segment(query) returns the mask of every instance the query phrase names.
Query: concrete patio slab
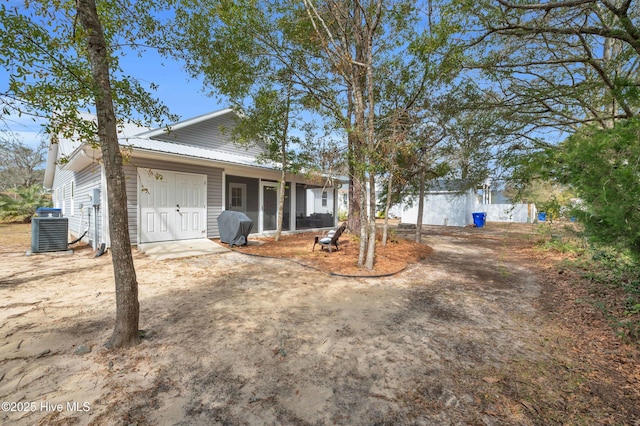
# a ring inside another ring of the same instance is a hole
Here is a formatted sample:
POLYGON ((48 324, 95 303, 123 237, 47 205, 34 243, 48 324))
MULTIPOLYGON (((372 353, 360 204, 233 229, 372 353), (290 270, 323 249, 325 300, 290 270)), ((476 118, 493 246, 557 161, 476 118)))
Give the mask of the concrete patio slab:
POLYGON ((208 239, 203 238, 199 239, 150 243, 139 244, 138 249, 154 260, 162 260, 222 253, 231 251, 230 249, 208 239))

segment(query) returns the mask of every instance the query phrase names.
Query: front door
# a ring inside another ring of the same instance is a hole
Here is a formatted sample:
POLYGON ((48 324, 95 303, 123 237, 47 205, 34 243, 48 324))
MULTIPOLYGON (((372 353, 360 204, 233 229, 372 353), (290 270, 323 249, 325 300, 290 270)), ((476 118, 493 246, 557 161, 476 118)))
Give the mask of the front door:
POLYGON ((261 230, 264 231, 272 231, 277 229, 278 196, 278 187, 277 183, 267 182, 262 182, 262 191, 261 230))
POLYGON ((206 237, 206 199, 207 177, 203 175, 144 169, 138 169, 139 224, 140 230, 139 234, 141 243, 190 239, 206 237))

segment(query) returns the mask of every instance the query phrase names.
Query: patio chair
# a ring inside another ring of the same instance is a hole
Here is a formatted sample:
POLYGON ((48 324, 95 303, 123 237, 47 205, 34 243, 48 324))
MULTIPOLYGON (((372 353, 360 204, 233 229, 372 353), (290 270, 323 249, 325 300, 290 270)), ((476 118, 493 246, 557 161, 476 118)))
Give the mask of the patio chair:
POLYGON ((333 231, 329 231, 328 236, 315 236, 314 240, 314 244, 312 250, 313 252, 315 249, 315 245, 320 244, 323 250, 325 246, 328 247, 329 251, 332 252, 332 247, 335 246, 335 249, 338 250, 338 240, 346 228, 346 224, 342 224, 337 230, 333 231))

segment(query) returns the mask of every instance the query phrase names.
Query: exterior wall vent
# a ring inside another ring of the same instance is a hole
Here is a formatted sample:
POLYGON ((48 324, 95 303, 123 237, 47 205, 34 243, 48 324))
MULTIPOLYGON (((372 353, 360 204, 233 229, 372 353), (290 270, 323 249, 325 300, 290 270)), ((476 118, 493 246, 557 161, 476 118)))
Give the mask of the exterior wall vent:
POLYGON ((31 251, 35 253, 59 251, 66 251, 68 248, 68 218, 64 217, 45 217, 36 216, 32 218, 32 242, 31 251))

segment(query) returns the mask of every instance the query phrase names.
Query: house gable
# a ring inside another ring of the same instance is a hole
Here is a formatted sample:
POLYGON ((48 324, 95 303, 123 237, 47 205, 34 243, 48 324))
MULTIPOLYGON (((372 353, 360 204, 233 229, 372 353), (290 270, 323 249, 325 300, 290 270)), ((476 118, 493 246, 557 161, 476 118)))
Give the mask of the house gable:
POLYGON ((221 111, 200 116, 171 125, 167 128, 161 128, 140 134, 137 137, 174 143, 178 143, 221 152, 228 154, 239 155, 254 158, 264 152, 260 145, 240 146, 232 142, 231 131, 236 125, 237 116, 233 110, 227 109, 221 111))

